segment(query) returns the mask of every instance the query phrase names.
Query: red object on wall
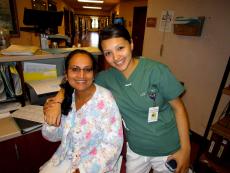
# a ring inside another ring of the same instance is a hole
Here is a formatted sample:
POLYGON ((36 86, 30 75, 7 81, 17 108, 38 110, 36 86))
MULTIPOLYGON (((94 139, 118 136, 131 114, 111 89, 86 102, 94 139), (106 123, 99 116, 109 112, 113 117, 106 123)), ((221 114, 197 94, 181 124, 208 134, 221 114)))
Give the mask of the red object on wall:
POLYGON ((147 18, 147 24, 146 22, 147 27, 156 27, 157 18, 155 17, 150 17, 152 18, 147 18))

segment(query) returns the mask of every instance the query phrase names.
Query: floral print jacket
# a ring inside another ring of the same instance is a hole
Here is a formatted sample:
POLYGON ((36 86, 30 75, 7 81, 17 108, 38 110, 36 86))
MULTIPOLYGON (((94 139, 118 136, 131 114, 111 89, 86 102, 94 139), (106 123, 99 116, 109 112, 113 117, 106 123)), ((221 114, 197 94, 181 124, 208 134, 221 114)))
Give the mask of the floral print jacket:
MULTIPOLYGON (((115 172, 118 159, 122 148, 123 140, 123 134, 121 117, 116 103, 110 91, 100 86, 95 84, 96 90, 92 98, 84 105, 80 109, 76 111, 75 102, 72 103, 72 109, 67 116, 62 115, 61 121, 61 125, 58 127, 51 126, 45 123, 43 126, 42 131, 43 137, 50 141, 56 142, 57 141, 62 141, 59 147, 50 160, 54 165, 58 165, 65 159, 71 160, 71 168, 73 172, 78 167, 81 173, 94 173, 115 172)), ((75 99, 75 94, 73 94, 73 102, 75 99)))

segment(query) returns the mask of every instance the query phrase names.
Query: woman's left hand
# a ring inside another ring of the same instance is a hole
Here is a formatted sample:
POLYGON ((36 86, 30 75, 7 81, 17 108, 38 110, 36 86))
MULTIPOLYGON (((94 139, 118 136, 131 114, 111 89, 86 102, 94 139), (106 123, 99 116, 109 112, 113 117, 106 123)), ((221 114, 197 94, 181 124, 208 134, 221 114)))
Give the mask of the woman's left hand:
POLYGON ((169 156, 168 160, 169 159, 171 158, 176 160, 177 162, 177 168, 175 172, 178 173, 187 173, 190 165, 190 153, 191 147, 189 133, 189 124, 187 112, 183 103, 181 99, 179 98, 175 98, 177 99, 174 99, 169 102, 172 107, 174 111, 177 125, 180 141, 180 146, 181 146, 179 150, 170 156, 169 156))
POLYGON ((190 147, 187 148, 182 149, 180 149, 176 152, 170 156, 169 155, 168 160, 174 159, 174 161, 175 159, 177 163, 177 167, 175 172, 178 173, 187 173, 189 169, 190 165, 190 147))

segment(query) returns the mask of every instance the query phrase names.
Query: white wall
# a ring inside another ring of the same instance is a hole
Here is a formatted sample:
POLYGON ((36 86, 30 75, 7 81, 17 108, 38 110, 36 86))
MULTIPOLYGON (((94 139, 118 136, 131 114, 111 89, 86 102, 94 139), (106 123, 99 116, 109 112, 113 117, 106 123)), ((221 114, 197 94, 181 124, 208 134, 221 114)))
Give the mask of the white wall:
MULTIPOLYGON (((146 27, 145 33, 143 55, 153 58, 168 65, 178 79, 184 82, 187 89, 187 91, 183 98, 189 114, 191 129, 197 133, 203 135, 210 115, 217 92, 230 54, 230 1, 228 0, 148 0, 148 6, 147 17, 157 17, 157 26, 154 28, 146 27), (206 17, 201 37, 189 36, 180 36, 176 35, 172 32, 165 34, 165 39, 163 43, 162 42, 163 33, 159 31, 160 18, 162 10, 174 10, 174 17, 179 16, 191 17, 204 16, 206 17), (162 43, 164 45, 163 56, 160 56, 160 47, 162 43)), ((224 95, 221 99, 215 118, 216 121, 230 97, 224 95)), ((230 84, 229 79, 227 84, 230 84)))

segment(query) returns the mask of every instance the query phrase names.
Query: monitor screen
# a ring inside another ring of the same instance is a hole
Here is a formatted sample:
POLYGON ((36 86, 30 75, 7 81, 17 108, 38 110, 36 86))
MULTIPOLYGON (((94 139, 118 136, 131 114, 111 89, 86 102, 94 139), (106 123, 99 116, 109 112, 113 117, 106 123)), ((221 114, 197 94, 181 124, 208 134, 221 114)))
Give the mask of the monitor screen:
POLYGON ((32 25, 43 28, 55 27, 56 26, 61 26, 62 23, 63 13, 62 11, 58 12, 54 11, 45 11, 41 10, 27 9, 25 7, 24 12, 24 16, 23 23, 26 25, 32 25))
POLYGON ((118 17, 120 18, 114 18, 114 19, 113 23, 116 24, 124 25, 124 18, 122 17, 118 17))

